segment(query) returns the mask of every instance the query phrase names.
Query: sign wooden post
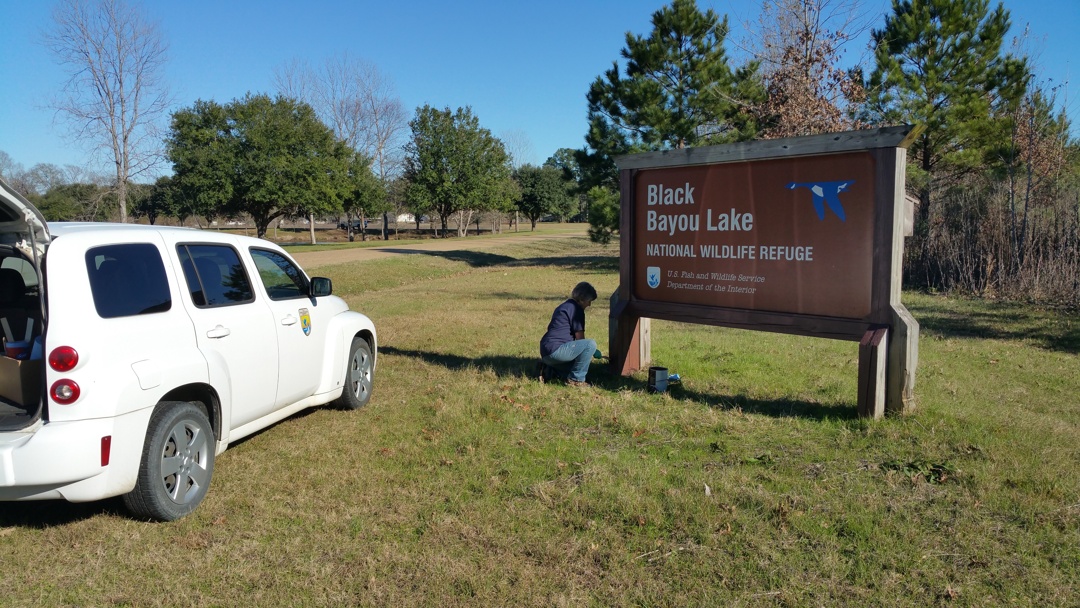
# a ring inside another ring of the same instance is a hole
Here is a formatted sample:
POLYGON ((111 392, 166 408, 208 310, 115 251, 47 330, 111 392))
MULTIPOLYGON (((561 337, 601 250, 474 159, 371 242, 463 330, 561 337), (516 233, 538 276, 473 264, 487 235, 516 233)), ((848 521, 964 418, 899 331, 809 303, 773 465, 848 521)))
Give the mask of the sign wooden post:
POLYGON ((914 388, 919 325, 899 301, 907 200, 904 193, 906 148, 922 128, 906 126, 879 129, 619 156, 621 199, 620 285, 610 308, 609 354, 614 371, 625 376, 649 364, 649 318, 654 318, 860 342, 859 413, 871 417, 914 411, 914 388))
MULTIPOLYGON (((616 314, 609 314, 609 345, 622 344, 626 345, 626 352, 619 358, 621 367, 617 371, 622 375, 630 374, 648 364, 651 359, 651 323, 649 318, 633 317, 616 314)), ((615 291, 610 298, 610 310, 620 307, 619 292, 615 291)), ((616 360, 613 354, 610 359, 614 365, 616 360)))

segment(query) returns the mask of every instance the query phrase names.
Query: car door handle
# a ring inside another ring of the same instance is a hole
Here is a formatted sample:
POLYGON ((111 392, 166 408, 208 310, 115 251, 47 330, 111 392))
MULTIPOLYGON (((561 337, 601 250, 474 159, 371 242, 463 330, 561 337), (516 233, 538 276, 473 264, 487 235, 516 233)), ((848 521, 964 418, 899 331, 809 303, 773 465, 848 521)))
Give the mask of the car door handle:
POLYGON ((281 324, 287 326, 295 324, 298 322, 298 319, 294 316, 290 314, 285 317, 281 318, 281 324))
POLYGON ((221 338, 228 336, 232 332, 227 328, 219 325, 214 328, 210 330, 208 330, 206 334, 208 338, 214 339, 221 338))

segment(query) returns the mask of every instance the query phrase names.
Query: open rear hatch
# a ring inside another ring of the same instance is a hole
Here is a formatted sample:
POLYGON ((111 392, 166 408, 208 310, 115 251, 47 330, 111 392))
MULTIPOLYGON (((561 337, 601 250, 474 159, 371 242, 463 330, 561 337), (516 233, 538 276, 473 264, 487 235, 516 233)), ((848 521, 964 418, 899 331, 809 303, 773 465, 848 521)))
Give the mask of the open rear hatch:
POLYGON ((51 239, 44 217, 36 207, 0 178, 0 338, 4 342, 0 354, 0 431, 18 430, 32 425, 42 417, 44 373, 42 357, 44 336, 47 320, 41 268, 46 248, 51 239))

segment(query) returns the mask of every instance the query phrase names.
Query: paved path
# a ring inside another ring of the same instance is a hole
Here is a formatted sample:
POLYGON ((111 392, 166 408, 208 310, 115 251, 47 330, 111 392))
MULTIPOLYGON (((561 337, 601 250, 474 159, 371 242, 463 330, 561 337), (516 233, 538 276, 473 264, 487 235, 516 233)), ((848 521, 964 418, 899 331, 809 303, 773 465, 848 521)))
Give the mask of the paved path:
POLYGON ((454 251, 458 250, 481 251, 509 244, 580 237, 587 234, 587 229, 583 226, 570 232, 533 232, 506 233, 497 236, 432 239, 423 243, 395 245, 393 240, 386 241, 386 245, 374 247, 359 247, 307 252, 295 251, 289 252, 299 264, 306 269, 329 265, 385 258, 411 251, 454 251))

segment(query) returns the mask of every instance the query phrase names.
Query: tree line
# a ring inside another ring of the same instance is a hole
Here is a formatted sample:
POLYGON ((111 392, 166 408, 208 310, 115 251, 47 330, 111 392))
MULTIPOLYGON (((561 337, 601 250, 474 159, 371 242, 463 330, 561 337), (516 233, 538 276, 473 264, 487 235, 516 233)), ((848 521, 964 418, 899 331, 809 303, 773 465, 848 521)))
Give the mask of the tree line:
POLYGON ((116 173, 107 177, 42 163, 26 170, 0 150, 0 175, 40 208, 48 220, 89 221, 143 219, 153 224, 165 218, 207 225, 218 219, 250 219, 261 238, 276 219, 345 217, 348 226, 382 214, 385 239, 390 212, 434 217, 445 236, 452 220, 461 236, 483 214, 495 218, 493 228, 500 229, 499 217, 513 213, 534 223, 547 216, 569 219, 579 215, 574 183, 550 162, 540 167, 518 163, 502 141, 482 126, 470 107, 450 108, 419 107, 410 121, 390 82, 371 64, 343 53, 314 64, 298 58, 274 70, 274 93, 256 93, 226 102, 198 99, 190 106, 168 111, 172 100, 161 74, 168 48, 156 24, 149 22, 137 5, 118 0, 60 0, 46 43, 71 76, 52 107, 73 124, 73 137, 103 149, 116 173), (164 117, 167 129, 157 128, 164 117), (168 174, 148 181, 153 174, 168 174))
POLYGON ((914 231, 906 246, 905 281, 909 287, 1080 304, 1080 156, 1058 97, 1061 85, 1041 81, 1021 37, 1009 47, 1010 15, 1004 4, 981 0, 894 0, 881 25, 870 31, 871 62, 842 70, 844 48, 868 23, 858 21, 858 0, 764 0, 752 54, 740 62, 731 59, 728 18, 689 0, 674 0, 653 13, 649 33, 626 33, 624 49, 586 91, 588 128, 581 149, 561 148, 540 167, 519 164, 505 142, 483 127, 471 108, 419 107, 410 118, 387 80, 371 65, 342 53, 316 66, 298 59, 275 71, 276 92, 253 94, 226 103, 206 99, 167 113, 168 130, 155 132, 153 117, 172 105, 160 76, 166 47, 157 29, 122 0, 60 1, 48 44, 73 76, 54 107, 80 127, 76 135, 98 141, 109 151, 116 176, 96 184, 73 169, 39 165, 25 171, 0 151, 0 174, 40 206, 48 218, 81 220, 136 217, 190 219, 251 217, 261 237, 274 219, 344 216, 360 219, 403 212, 432 217, 446 236, 452 221, 461 235, 484 214, 496 229, 511 212, 534 224, 544 217, 588 219, 592 239, 608 243, 619 227, 618 177, 613 158, 623 154, 901 124, 923 124, 927 128, 909 150, 908 188, 917 201, 914 231), (161 158, 168 176, 146 183, 161 158))

